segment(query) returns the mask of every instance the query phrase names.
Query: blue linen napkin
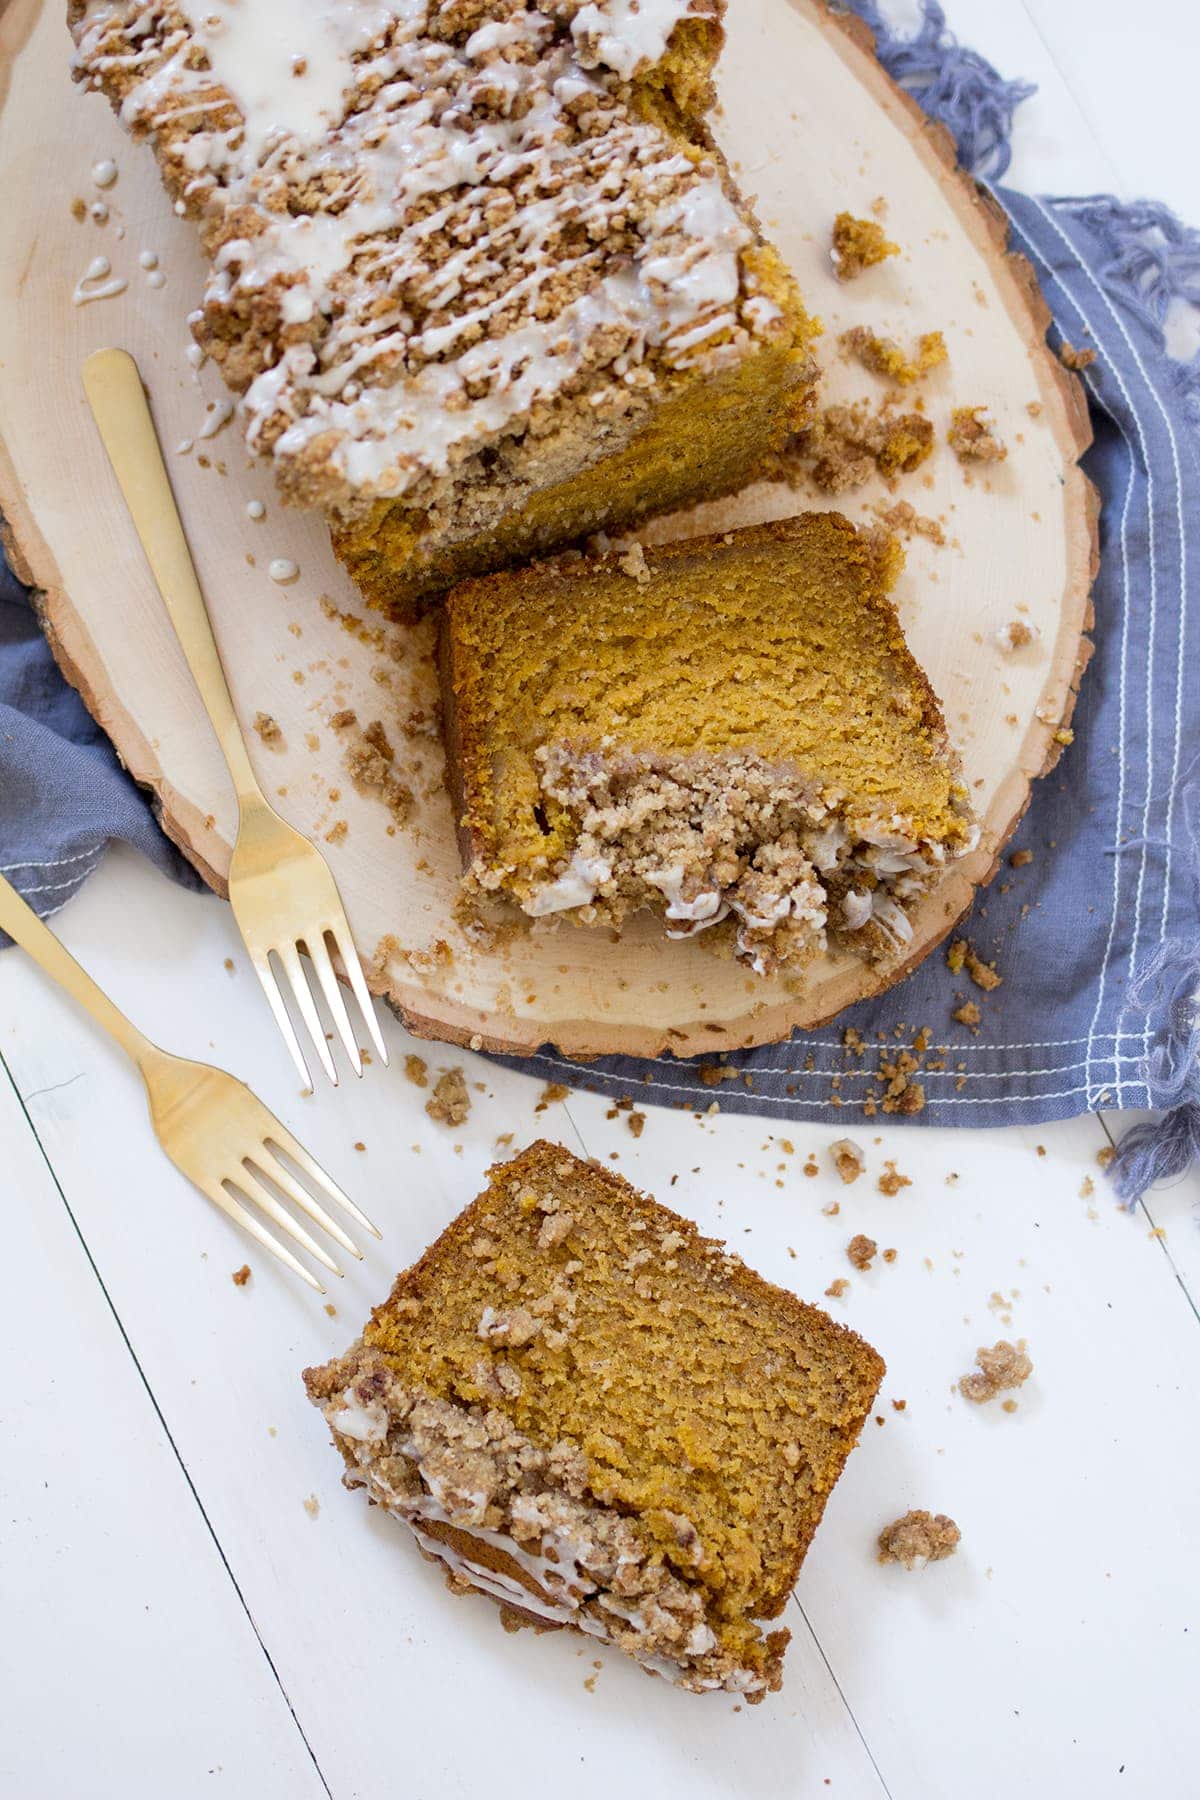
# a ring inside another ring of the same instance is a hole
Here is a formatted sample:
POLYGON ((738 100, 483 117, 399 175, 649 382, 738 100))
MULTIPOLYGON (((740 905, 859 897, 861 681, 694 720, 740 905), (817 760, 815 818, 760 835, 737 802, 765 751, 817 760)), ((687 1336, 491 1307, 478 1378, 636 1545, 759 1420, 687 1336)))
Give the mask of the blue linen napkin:
MULTIPOLYGON (((1096 438, 1083 466, 1102 493, 1101 570, 1094 593, 1096 651, 1073 718, 1075 739, 1054 774, 1035 785, 1030 809, 1009 851, 1030 850, 1032 862, 1003 871, 960 929, 984 962, 998 961, 1004 984, 984 996, 936 954, 894 991, 840 1015, 837 1025, 730 1058, 734 1080, 701 1061, 609 1059, 579 1064, 548 1048, 526 1059, 498 1059, 541 1077, 644 1102, 755 1113, 787 1121, 855 1119, 876 1108, 906 1122, 969 1125, 1047 1122, 1097 1107, 1170 1109, 1165 1123, 1126 1134, 1117 1181, 1127 1198, 1200 1153, 1200 707, 1200 602, 1188 589, 1200 561, 1200 357, 1185 365, 1168 355, 1164 329, 1179 302, 1200 303, 1200 237, 1152 202, 1122 205, 1108 197, 1044 200, 993 187, 1013 224, 1013 245, 1030 257, 1055 320, 1050 340, 1095 348, 1097 360, 1085 373, 1096 438), (952 1012, 971 999, 983 1002, 977 1027, 952 1021, 952 1012), (902 1058, 923 1026, 930 1035, 916 1070, 902 1058), (924 1107, 905 1113, 919 1084, 924 1107)), ((0 866, 43 913, 64 903, 99 860, 110 837, 132 842, 178 879, 196 879, 155 827, 146 801, 121 774, 110 746, 60 679, 10 575, 0 589, 0 866)), ((1030 91, 955 42, 933 0, 915 37, 893 37, 870 0, 854 7, 874 29, 883 63, 955 135, 964 165, 993 185, 1005 173, 1013 110, 1030 91)))

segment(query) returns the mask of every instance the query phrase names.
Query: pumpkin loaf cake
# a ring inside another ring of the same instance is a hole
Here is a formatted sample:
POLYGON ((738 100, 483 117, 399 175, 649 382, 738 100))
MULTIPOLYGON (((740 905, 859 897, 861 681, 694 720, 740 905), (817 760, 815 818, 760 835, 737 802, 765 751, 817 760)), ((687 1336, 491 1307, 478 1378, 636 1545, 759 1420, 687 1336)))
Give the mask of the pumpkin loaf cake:
POLYGON ((239 396, 249 449, 270 458, 285 499, 325 510, 339 554, 370 601, 403 618, 460 577, 553 549, 589 532, 739 487, 805 418, 815 373, 808 346, 815 332, 791 280, 740 199, 705 122, 722 34, 720 0, 218 0, 67 0, 79 79, 107 94, 125 127, 152 144, 177 211, 197 221, 213 268, 192 329, 239 396))
POLYGON ((703 932, 761 973, 800 963, 832 938, 871 959, 892 956, 913 937, 908 911, 944 864, 976 841, 967 798, 936 698, 906 644, 889 594, 902 558, 888 534, 860 530, 836 513, 815 513, 714 537, 589 559, 567 558, 461 585, 450 596, 442 621, 442 667, 451 777, 470 889, 509 895, 529 915, 617 925, 637 908, 655 908, 672 938, 703 932))
POLYGON ((885 1370, 880 1357, 857 1335, 748 1270, 738 1259, 619 1177, 540 1141, 491 1172, 487 1188, 395 1284, 349 1353, 304 1375, 346 1464, 345 1483, 408 1524, 425 1554, 444 1563, 455 1591, 481 1590, 522 1621, 570 1626, 617 1646, 688 1691, 728 1689, 755 1701, 779 1686, 788 1630, 761 1626, 780 1617, 828 1498, 865 1421, 885 1370))

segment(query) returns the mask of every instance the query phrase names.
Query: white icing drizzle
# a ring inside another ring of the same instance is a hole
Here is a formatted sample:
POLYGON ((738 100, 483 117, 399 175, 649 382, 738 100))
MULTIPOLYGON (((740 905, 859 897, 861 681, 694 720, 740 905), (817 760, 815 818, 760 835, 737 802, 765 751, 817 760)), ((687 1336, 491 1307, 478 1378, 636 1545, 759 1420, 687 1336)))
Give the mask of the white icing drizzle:
POLYGON ((116 162, 111 159, 103 159, 94 164, 91 172, 93 184, 102 189, 106 189, 114 184, 118 175, 118 168, 116 162))
POLYGON ((119 108, 125 126, 155 135, 186 119, 191 134, 170 139, 168 160, 220 243, 205 305, 214 320, 229 311, 267 321, 266 362, 243 399, 250 447, 271 453, 283 478, 317 457, 349 504, 406 493, 523 426, 538 406, 565 392, 653 385, 652 351, 669 367, 721 366, 779 326, 778 308, 742 292, 739 254, 751 239, 710 160, 682 156, 659 130, 613 102, 612 85, 658 59, 693 0, 602 0, 579 9, 567 27, 552 0, 490 20, 463 43, 432 32, 433 0, 175 0, 191 30, 167 34, 155 0, 89 0, 75 29, 80 64, 93 79, 138 73, 119 108), (234 126, 210 124, 203 111, 215 83, 234 99, 240 118, 234 126), (287 199, 316 185, 331 199, 322 211, 287 199), (188 66, 195 44, 207 52, 209 71, 188 66), (560 303, 552 285, 571 279, 575 297, 560 303), (605 245, 611 231, 622 234, 620 255, 605 245))
POLYGON ((246 505, 247 516, 254 521, 260 521, 264 518, 266 509, 263 502, 253 498, 246 505))
POLYGON ((118 295, 125 290, 128 284, 126 280, 112 275, 110 262, 105 256, 97 256, 89 265, 86 271, 76 284, 72 296, 73 304, 78 307, 118 295))
POLYGON ((299 574, 299 567, 294 561, 284 558, 273 558, 268 565, 268 574, 271 580, 281 585, 286 585, 296 580, 299 574))
POLYGON ((223 399, 213 403, 197 436, 201 439, 212 439, 228 424, 234 413, 234 403, 228 399, 223 399))

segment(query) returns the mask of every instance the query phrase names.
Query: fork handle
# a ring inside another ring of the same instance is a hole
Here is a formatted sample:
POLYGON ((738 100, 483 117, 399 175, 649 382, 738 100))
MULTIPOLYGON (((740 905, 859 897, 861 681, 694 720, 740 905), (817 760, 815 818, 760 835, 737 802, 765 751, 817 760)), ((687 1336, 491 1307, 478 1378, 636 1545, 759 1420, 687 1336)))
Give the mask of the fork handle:
POLYGON ((90 355, 83 364, 83 385, 143 549, 233 779, 239 802, 263 799, 243 739, 136 362, 128 352, 111 347, 90 355))
POLYGON ((31 957, 49 977, 90 1013, 97 1023, 113 1037, 140 1067, 145 1058, 155 1053, 155 1047, 123 1014, 77 962, 5 877, 0 874, 0 925, 31 957))

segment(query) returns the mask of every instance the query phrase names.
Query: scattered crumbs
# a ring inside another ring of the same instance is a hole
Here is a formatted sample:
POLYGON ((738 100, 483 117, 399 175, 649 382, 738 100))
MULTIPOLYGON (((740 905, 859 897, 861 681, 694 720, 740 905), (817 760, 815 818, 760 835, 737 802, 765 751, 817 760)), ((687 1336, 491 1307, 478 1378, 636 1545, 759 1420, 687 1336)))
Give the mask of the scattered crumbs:
POLYGON ((425 1110, 430 1118, 451 1128, 461 1125, 468 1117, 471 1107, 471 1101, 461 1065, 455 1065, 440 1072, 430 1097, 425 1104, 425 1110))
POLYGON ((814 1157, 810 1154, 803 1166, 803 1172, 806 1177, 813 1178, 819 1174, 819 1166, 814 1157))
POLYGON ((947 440, 961 462, 978 461, 997 462, 1005 459, 1008 452, 987 416, 987 408, 980 406, 955 408, 947 435, 947 440))
POLYGON ((1037 400, 1027 403, 1025 410, 1030 417, 1035 419, 1041 416, 1044 410, 1043 403, 1037 400))
POLYGON ((423 1088, 427 1086, 428 1066, 425 1059, 415 1054, 405 1056, 405 1074, 408 1081, 418 1088, 423 1088))
POLYGON ((993 641, 1002 652, 1009 654, 1040 641, 1040 629, 1024 620, 1014 619, 997 629, 993 634, 993 641))
POLYGON ((957 1386, 963 1397, 976 1404, 983 1404, 1004 1391, 1020 1387, 1032 1373, 1033 1365, 1026 1351, 1026 1340, 1020 1339, 1015 1345, 1007 1340, 1000 1340, 990 1348, 980 1347, 975 1354, 979 1372, 971 1372, 961 1377, 957 1386))
POLYGON ((1086 1199, 1092 1197, 1095 1191, 1095 1185, 1091 1175, 1086 1175, 1083 1179, 1079 1191, 1079 1198, 1086 1199))
POLYGON ((318 1498, 314 1492, 308 1496, 303 1502, 304 1509, 310 1518, 315 1519, 319 1516, 320 1507, 318 1498))
POLYGON ((880 224, 872 220, 857 218, 846 210, 836 214, 832 230, 830 255, 838 280, 845 281, 855 279, 866 269, 900 253, 900 246, 889 240, 880 224))
POLYGON ((514 1140, 515 1134, 510 1132, 497 1135, 495 1142, 497 1148, 507 1148, 511 1146, 514 1140))
POLYGON ((337 1307, 331 1302, 324 1303, 324 1310, 328 1316, 332 1318, 337 1316, 337 1307))
MULTIPOLYGON (((409 818, 414 798, 412 791, 400 778, 395 767, 395 751, 380 720, 374 720, 362 729, 355 741, 349 744, 344 751, 344 765, 358 793, 377 797, 391 814, 396 825, 402 824, 409 818)), ((346 729, 335 722, 344 716, 338 713, 331 722, 338 729, 346 729)))
POLYGON ((897 1259, 898 1255, 897 1249, 893 1247, 883 1249, 882 1260, 889 1265, 894 1263, 897 1259))
POLYGON ((906 1411, 907 1405, 906 1399, 902 1398, 893 1398, 891 1404, 894 1411, 898 1412, 902 1412, 906 1411))
POLYGON ((1074 731, 1068 727, 1060 727, 1051 734, 1054 742, 1065 747, 1074 743, 1074 731))
POLYGON ((710 1087, 715 1086, 726 1080, 736 1080, 740 1071, 725 1063, 702 1063, 697 1066, 697 1074, 702 1084, 710 1087))
POLYGON ((884 1165, 884 1171, 878 1178, 877 1186, 879 1191, 889 1197, 893 1197, 902 1189, 912 1185, 911 1180, 897 1171, 895 1160, 887 1160, 884 1165))
POLYGON ((341 842, 347 836, 348 830, 347 820, 339 819, 333 823, 324 834, 324 841, 330 844, 341 842))
POLYGON ((1107 1171, 1115 1159, 1117 1153, 1115 1146, 1110 1144, 1097 1151, 1096 1162, 1102 1171, 1107 1171))
POLYGON ((833 1142, 830 1146, 829 1152, 835 1168, 843 1183, 850 1184, 857 1180, 865 1171, 866 1160, 863 1150, 850 1138, 842 1138, 833 1142))
POLYGON ((824 1290, 826 1297, 841 1298, 849 1290, 851 1283, 845 1278, 837 1278, 824 1290))
POLYGON ((968 1027, 977 1035, 982 1016, 981 1008, 973 1001, 967 1001, 952 1012, 952 1017, 955 1021, 968 1027))
POLYGON ((929 371, 948 361, 948 354, 942 333, 937 330, 920 335, 914 352, 909 356, 895 339, 878 335, 866 326, 857 326, 840 334, 839 343, 842 349, 872 373, 900 385, 910 385, 918 381, 929 371))
POLYGON ((1045 1157, 1047 1153, 1045 1146, 1041 1144, 1037 1144, 1035 1147, 1036 1153, 1039 1157, 1045 1157))
POLYGON ((846 1253, 852 1266, 861 1271, 869 1269, 878 1251, 877 1242, 865 1234, 857 1234, 848 1243, 846 1253))
POLYGON ((535 1108, 535 1113, 540 1113, 546 1110, 551 1104, 564 1101, 570 1096, 570 1089, 564 1084, 552 1081, 547 1083, 543 1089, 535 1108))
POLYGON ((996 972, 994 964, 986 964, 967 941, 958 938, 951 945, 946 956, 947 966, 951 973, 957 974, 965 970, 974 984, 983 991, 992 991, 1002 985, 1003 978, 996 972))
POLYGON ((835 1217, 839 1215, 841 1208, 839 1202, 835 1200, 827 1204, 821 1209, 824 1216, 835 1217))
POLYGON ((335 712, 330 718, 329 722, 332 729, 337 730, 343 730, 357 724, 357 714, 351 707, 335 712))
POLYGON ((843 1031, 842 1040, 843 1046, 852 1056, 863 1056, 867 1047, 866 1042, 855 1028, 849 1026, 843 1031))
POLYGON ((251 1270, 249 1264, 243 1264, 242 1267, 233 1272, 231 1278, 234 1284, 239 1287, 245 1287, 251 1279, 251 1270))
POLYGON ((70 210, 73 218, 78 222, 82 222, 88 215, 88 203, 81 198, 77 197, 72 200, 70 210))
POLYGON ((957 1172, 949 1172, 944 1179, 944 1184, 949 1187, 957 1186, 959 1180, 959 1176, 957 1172))
POLYGON ((1032 863, 1034 859, 1034 851, 1027 849, 1022 849, 1014 852, 1009 859, 1010 866, 1014 868, 1022 868, 1032 863))
POLYGON ((910 537, 921 536, 939 546, 944 546, 947 541, 945 530, 939 521, 918 513, 909 502, 902 500, 887 506, 877 503, 872 506, 871 511, 880 522, 894 532, 910 537))
POLYGON ((1015 1399, 1007 1398, 1002 1403, 1002 1410, 1006 1413, 1010 1414, 1015 1413, 1018 1409, 1018 1403, 1015 1399))
POLYGON ((355 1151, 361 1153, 365 1152, 366 1148, 365 1142, 359 1140, 354 1142, 353 1147, 355 1151))
POLYGON ((286 748, 285 742, 281 728, 273 716, 263 711, 257 711, 254 717, 253 728, 266 748, 276 751, 281 751, 286 748))
POLYGON ((229 972, 233 972, 236 967, 232 958, 226 957, 223 963, 224 968, 229 972))
POLYGON ((878 1560, 881 1564, 898 1563, 910 1571, 944 1559, 955 1553, 962 1535, 955 1522, 946 1515, 934 1515, 922 1508, 910 1511, 884 1528, 877 1537, 878 1560))
POLYGON ((935 435, 933 424, 921 412, 896 412, 890 403, 894 396, 888 394, 873 413, 867 401, 833 405, 820 411, 794 441, 794 460, 800 470, 806 470, 813 484, 823 493, 838 494, 861 486, 877 474, 887 481, 915 471, 933 453, 935 435))
POLYGON ((629 1131, 635 1139, 640 1138, 644 1130, 647 1115, 643 1112, 630 1111, 627 1116, 627 1123, 629 1131))
POLYGON ((1097 359, 1096 349, 1088 347, 1077 349, 1068 341, 1064 339, 1059 348, 1059 359, 1068 370, 1080 371, 1093 365, 1097 359))

